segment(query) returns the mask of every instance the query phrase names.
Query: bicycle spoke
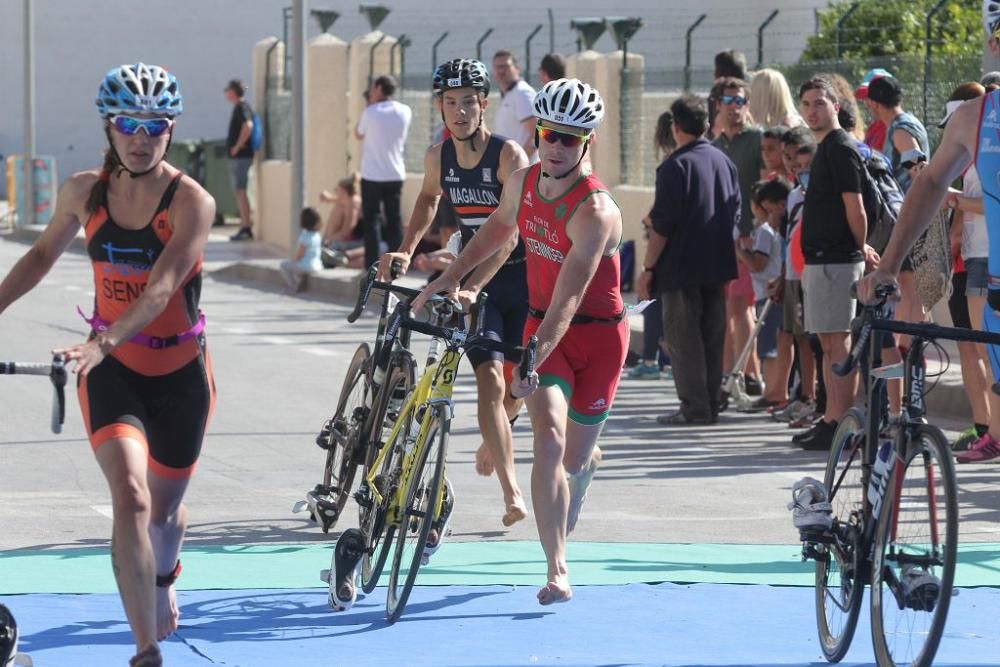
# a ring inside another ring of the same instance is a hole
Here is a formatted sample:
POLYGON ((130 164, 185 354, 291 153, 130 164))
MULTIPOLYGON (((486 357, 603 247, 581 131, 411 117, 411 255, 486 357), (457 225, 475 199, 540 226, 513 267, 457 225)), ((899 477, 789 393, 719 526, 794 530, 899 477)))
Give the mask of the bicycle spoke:
POLYGON ((930 666, 942 635, 951 595, 957 549, 957 501, 953 470, 947 443, 937 430, 930 427, 921 427, 904 462, 897 460, 893 483, 893 505, 884 508, 886 525, 880 525, 876 542, 872 587, 872 612, 876 651, 881 664, 930 666))

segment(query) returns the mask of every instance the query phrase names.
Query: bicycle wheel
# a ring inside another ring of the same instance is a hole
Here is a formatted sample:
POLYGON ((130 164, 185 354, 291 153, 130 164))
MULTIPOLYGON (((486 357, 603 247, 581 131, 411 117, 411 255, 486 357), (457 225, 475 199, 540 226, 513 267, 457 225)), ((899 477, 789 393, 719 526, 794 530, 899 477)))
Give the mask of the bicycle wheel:
POLYGON ((365 593, 371 593, 377 585, 388 556, 396 526, 386 522, 387 511, 398 484, 394 471, 397 467, 396 462, 405 441, 413 427, 411 414, 406 417, 407 421, 397 433, 397 438, 383 443, 383 429, 392 427, 398 419, 413 387, 414 369, 412 359, 403 355, 398 366, 394 367, 380 393, 378 412, 382 417, 374 417, 378 425, 371 432, 369 450, 365 468, 367 474, 378 452, 383 448, 389 448, 375 475, 383 501, 378 504, 370 494, 369 501, 359 505, 359 526, 366 539, 366 547, 361 566, 361 586, 365 593))
POLYGON ((826 470, 824 484, 829 494, 833 510, 833 524, 830 543, 816 543, 815 586, 815 598, 818 634, 824 655, 829 662, 838 662, 843 658, 851 644, 856 628, 862 603, 864 586, 860 563, 864 556, 860 544, 863 534, 864 507, 863 468, 863 441, 865 437, 865 419, 863 411, 853 407, 843 416, 835 432, 826 470))
POLYGON ((335 516, 320 517, 324 533, 333 527, 343 510, 354 479, 357 467, 355 452, 362 435, 359 431, 363 429, 367 416, 365 397, 367 389, 364 366, 370 355, 369 346, 363 342, 357 349, 347 370, 335 413, 328 425, 327 452, 322 483, 337 507, 335 516))
MULTIPOLYGON (((424 557, 424 551, 432 525, 439 514, 444 496, 444 470, 450 424, 446 406, 437 407, 427 423, 426 440, 409 476, 401 525, 396 535, 395 549, 388 587, 386 611, 388 621, 393 624, 402 614, 424 557)), ((444 535, 438 535, 438 540, 444 539, 444 535)))
POLYGON ((943 633, 951 598, 957 556, 958 526, 957 484, 948 441, 940 430, 933 426, 922 425, 915 427, 902 460, 895 458, 895 467, 877 527, 872 570, 871 612, 874 648, 879 665, 908 665, 923 667, 931 665, 943 633))

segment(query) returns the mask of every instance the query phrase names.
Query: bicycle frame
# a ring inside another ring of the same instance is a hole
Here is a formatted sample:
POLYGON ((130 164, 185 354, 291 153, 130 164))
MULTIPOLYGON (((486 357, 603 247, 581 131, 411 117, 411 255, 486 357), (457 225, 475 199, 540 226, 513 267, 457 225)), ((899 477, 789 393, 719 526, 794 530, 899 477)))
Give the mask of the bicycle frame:
MULTIPOLYGON (((413 415, 420 421, 416 436, 403 438, 402 477, 396 485, 386 521, 396 525, 402 520, 398 510, 404 506, 406 487, 415 463, 422 454, 427 443, 434 406, 445 405, 450 413, 453 409, 453 388, 462 354, 455 346, 449 345, 440 360, 429 363, 409 396, 386 441, 398 443, 401 430, 413 415)), ((366 481, 376 503, 381 504, 385 499, 375 482, 375 477, 389 450, 383 446, 370 467, 366 481)), ((443 496, 435 499, 434 518, 439 518, 443 500, 443 496)))

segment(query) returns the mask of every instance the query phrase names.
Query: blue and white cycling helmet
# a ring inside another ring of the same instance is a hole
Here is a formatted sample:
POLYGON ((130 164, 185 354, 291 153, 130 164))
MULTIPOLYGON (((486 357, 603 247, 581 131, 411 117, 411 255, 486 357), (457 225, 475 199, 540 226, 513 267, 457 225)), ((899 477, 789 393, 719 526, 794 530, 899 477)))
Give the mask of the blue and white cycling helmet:
POLYGON ((982 6, 982 18, 984 27, 988 37, 993 37, 1000 27, 1000 3, 996 0, 984 0, 982 6))
POLYGON ((101 83, 95 102, 102 118, 121 113, 147 113, 161 115, 174 118, 183 112, 182 97, 176 77, 160 66, 144 64, 140 62, 133 65, 125 64, 109 70, 101 83))

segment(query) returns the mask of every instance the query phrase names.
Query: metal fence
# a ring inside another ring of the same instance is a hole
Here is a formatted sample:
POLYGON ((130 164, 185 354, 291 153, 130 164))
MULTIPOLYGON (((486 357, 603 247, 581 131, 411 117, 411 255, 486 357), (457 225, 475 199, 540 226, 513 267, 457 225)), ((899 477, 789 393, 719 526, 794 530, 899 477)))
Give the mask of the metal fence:
MULTIPOLYGON (((773 64, 769 66, 784 73, 795 98, 799 85, 817 73, 834 73, 842 75, 854 88, 859 84, 867 71, 874 68, 882 68, 892 73, 900 82, 903 92, 903 108, 921 120, 927 128, 932 148, 936 147, 941 131, 936 127, 944 112, 945 101, 960 83, 981 78, 981 56, 936 56, 928 60, 918 54, 864 59, 807 61, 794 64, 773 64)), ((638 142, 646 142, 646 147, 652 147, 657 118, 684 89, 685 72, 682 67, 646 70, 642 87, 641 114, 633 108, 627 114, 623 106, 622 122, 635 126, 622 131, 629 137, 629 143, 622 146, 644 157, 641 168, 622 151, 623 180, 630 184, 652 186, 655 180, 655 169, 659 161, 658 153, 650 148, 637 152, 638 142)), ((713 71, 709 69, 690 70, 691 92, 706 95, 711 87, 713 71)), ((636 84, 626 74, 623 82, 634 88, 636 84)))

